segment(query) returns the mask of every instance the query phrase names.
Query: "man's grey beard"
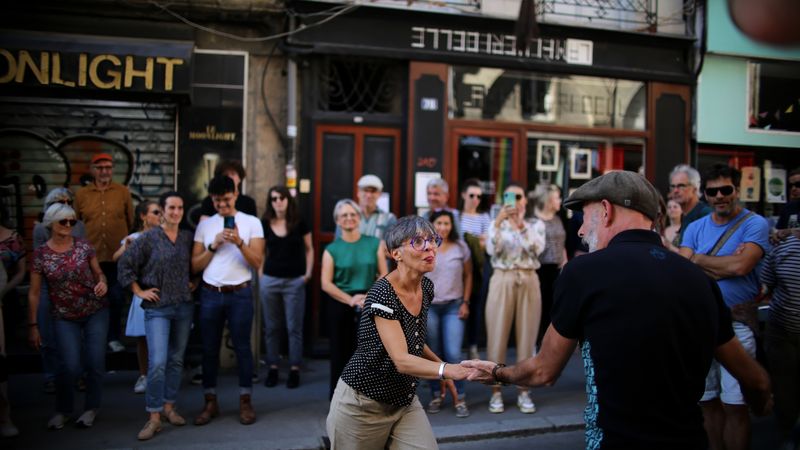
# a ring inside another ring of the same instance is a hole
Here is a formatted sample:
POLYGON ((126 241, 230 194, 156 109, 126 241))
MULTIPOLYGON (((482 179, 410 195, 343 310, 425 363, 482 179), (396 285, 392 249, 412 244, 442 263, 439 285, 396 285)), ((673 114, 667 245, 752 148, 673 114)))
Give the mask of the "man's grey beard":
POLYGON ((593 252, 597 250, 598 242, 597 229, 599 221, 598 213, 594 213, 588 218, 589 222, 589 229, 585 236, 582 238, 582 242, 589 248, 589 253, 593 252))

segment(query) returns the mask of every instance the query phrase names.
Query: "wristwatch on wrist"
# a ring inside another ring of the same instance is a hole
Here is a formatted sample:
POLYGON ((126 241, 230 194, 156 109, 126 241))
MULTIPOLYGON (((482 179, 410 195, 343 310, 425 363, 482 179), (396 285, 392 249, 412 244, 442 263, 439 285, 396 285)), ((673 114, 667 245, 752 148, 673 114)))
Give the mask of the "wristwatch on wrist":
POLYGON ((498 362, 492 370, 492 375, 494 379, 495 384, 498 385, 505 385, 505 383, 504 383, 498 379, 498 370, 503 367, 506 367, 506 365, 498 362))
POLYGON ((214 253, 216 252, 216 249, 214 248, 212 248, 213 243, 210 243, 207 247, 208 251, 214 253))

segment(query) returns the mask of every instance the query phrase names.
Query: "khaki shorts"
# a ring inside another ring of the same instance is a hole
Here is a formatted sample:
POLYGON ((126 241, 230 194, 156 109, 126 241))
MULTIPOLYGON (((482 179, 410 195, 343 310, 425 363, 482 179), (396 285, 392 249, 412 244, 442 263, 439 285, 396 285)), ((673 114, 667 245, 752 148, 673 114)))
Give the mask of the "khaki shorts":
POLYGON ((332 450, 344 450, 417 449, 422 450, 439 449, 430 424, 417 396, 415 396, 411 404, 404 407, 395 406, 376 401, 358 392, 340 379, 335 389, 326 423, 332 450))

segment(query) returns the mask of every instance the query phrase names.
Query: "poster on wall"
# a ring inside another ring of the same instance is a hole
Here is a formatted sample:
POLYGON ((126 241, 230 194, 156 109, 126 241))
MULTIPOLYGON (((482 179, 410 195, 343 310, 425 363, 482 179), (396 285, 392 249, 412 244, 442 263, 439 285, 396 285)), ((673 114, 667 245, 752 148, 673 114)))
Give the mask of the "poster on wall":
POLYGON ((537 143, 537 147, 536 170, 542 172, 553 172, 558 170, 560 147, 560 143, 557 141, 539 140, 537 143))
POLYGON ((741 172, 740 195, 740 201, 745 202, 758 202, 760 198, 761 170, 760 167, 751 166, 747 167, 742 167, 741 172))
POLYGON ((570 179, 591 179, 591 160, 592 152, 590 149, 570 148, 570 179))
POLYGON ((180 151, 178 159, 178 190, 184 197, 187 208, 186 215, 193 226, 199 214, 199 204, 206 197, 208 184, 214 174, 214 170, 219 162, 228 159, 242 160, 242 133, 243 121, 241 108, 218 108, 188 107, 181 110, 179 132, 180 151))
POLYGON ((765 180, 766 182, 766 201, 769 203, 786 203, 786 170, 782 169, 777 169, 771 168, 767 173, 765 180))

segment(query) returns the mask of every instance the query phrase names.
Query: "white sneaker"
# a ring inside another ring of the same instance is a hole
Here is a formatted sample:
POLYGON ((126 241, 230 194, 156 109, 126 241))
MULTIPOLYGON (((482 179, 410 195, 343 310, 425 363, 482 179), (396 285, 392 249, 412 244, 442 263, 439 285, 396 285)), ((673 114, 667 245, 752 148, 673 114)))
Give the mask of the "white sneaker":
POLYGON ((113 340, 108 343, 108 346, 111 351, 115 353, 121 352, 125 350, 125 346, 118 340, 113 340))
POLYGON ((137 394, 142 394, 146 391, 147 383, 147 377, 144 375, 140 375, 137 380, 134 387, 134 392, 137 394))
POLYGON ((9 438, 14 437, 19 435, 19 430, 10 420, 1 424, 0 425, 0 435, 4 438, 9 438))
POLYGON ((536 409, 535 405, 531 399, 528 391, 523 391, 519 393, 517 400, 517 405, 520 411, 525 414, 529 414, 534 413, 536 409))
POLYGON ((96 417, 96 410, 91 409, 84 412, 76 421, 76 425, 80 428, 89 428, 93 426, 93 423, 96 417))
POLYGON ((56 413, 47 423, 47 428, 53 430, 59 430, 63 428, 65 424, 66 420, 64 416, 60 413, 56 413))
POLYGON ((502 392, 496 392, 492 394, 489 404, 489 413, 504 413, 504 405, 502 396, 502 392))

